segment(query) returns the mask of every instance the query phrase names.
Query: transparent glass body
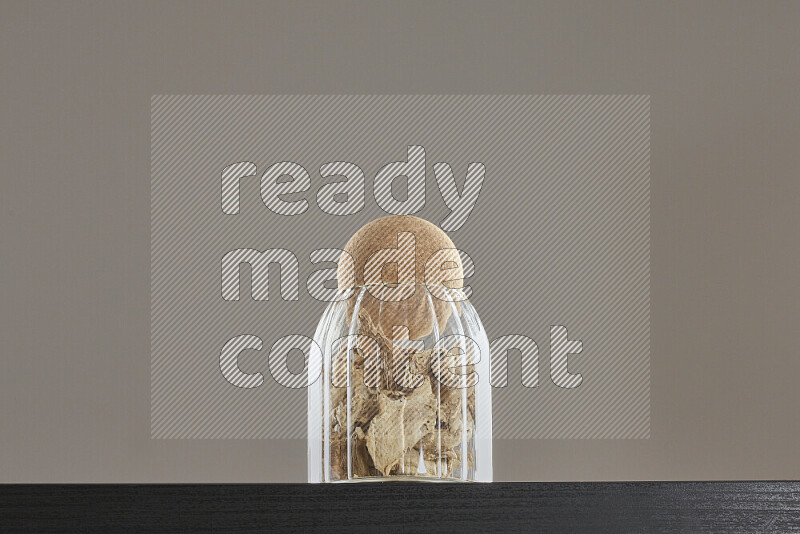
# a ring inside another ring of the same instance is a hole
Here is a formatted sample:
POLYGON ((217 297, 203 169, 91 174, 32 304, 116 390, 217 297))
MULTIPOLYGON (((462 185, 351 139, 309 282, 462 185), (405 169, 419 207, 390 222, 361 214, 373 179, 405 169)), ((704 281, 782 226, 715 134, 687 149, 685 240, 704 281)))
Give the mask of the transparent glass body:
POLYGON ((321 368, 309 374, 318 377, 308 385, 308 482, 339 482, 405 480, 434 481, 492 481, 492 438, 490 361, 488 340, 478 315, 461 290, 439 286, 434 289, 419 283, 392 285, 394 300, 388 299, 376 287, 362 286, 350 289, 326 308, 313 339, 321 352, 321 368))

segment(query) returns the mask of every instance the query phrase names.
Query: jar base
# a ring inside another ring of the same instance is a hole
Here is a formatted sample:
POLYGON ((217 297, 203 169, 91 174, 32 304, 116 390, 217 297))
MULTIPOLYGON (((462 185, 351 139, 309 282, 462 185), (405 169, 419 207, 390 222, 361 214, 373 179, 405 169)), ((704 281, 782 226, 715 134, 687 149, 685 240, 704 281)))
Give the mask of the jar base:
POLYGON ((397 476, 385 476, 363 477, 333 481, 330 483, 358 483, 381 482, 410 482, 433 483, 470 483, 475 481, 449 477, 446 478, 430 476, 431 477, 408 475, 399 475, 397 476))

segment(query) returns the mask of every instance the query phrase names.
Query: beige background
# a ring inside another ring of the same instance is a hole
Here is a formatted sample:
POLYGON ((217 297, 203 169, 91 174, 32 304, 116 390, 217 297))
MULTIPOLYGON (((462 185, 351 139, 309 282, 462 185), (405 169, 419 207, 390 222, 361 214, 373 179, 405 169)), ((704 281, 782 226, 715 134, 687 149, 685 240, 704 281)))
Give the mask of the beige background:
POLYGON ((797 444, 800 439, 798 233, 800 118, 800 2, 421 2, 415 3, 303 2, 2 2, 0 6, 2 196, 0 382, 0 482, 303 481, 306 475, 304 442, 284 440, 159 441, 149 439, 149 103, 151 94, 308 93, 566 93, 651 94, 652 130, 652 283, 651 440, 496 441, 495 470, 497 480, 800 479, 797 444))

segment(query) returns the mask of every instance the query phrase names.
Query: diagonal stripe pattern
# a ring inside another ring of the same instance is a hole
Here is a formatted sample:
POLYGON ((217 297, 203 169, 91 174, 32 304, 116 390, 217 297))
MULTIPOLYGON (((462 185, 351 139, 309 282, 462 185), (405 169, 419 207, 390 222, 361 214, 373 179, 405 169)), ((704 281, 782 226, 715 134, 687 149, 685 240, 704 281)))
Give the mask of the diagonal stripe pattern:
MULTIPOLYGON (((279 385, 270 372, 270 363, 283 370, 288 349, 311 337, 326 304, 309 294, 307 282, 321 283, 315 264, 335 255, 314 250, 340 248, 359 226, 390 211, 409 210, 446 228, 471 261, 467 283, 490 340, 513 333, 538 345, 538 370, 516 350, 504 350, 508 386, 493 389, 495 439, 630 439, 650 437, 650 99, 641 95, 358 96, 354 95, 221 96, 159 95, 151 99, 151 437, 169 439, 235 438, 240 439, 303 438, 306 431, 306 391, 279 385), (551 369, 551 330, 562 325, 569 341, 580 340, 583 349, 551 369), (264 378, 259 387, 235 387, 224 376, 235 371, 264 378), (236 362, 221 352, 227 341, 242 335, 236 362), (577 388, 557 387, 551 376, 582 376, 577 388), (405 198, 392 188, 392 174, 407 176, 405 198), (450 209, 461 198, 476 205, 468 215, 450 209), (263 251, 282 251, 279 262, 259 263, 263 251), (459 198, 450 186, 444 199, 436 179, 457 184, 459 198), (482 183, 480 190, 464 188, 467 172, 474 176, 466 183, 482 183)), ((280 371, 281 381, 296 387, 306 376, 280 371)))

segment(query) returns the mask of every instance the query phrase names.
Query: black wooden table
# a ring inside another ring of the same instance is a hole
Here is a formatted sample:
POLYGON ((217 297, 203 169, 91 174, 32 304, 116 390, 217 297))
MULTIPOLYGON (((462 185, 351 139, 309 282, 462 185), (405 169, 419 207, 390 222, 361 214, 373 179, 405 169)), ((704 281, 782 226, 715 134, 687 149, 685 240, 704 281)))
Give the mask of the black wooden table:
POLYGON ((355 532, 527 531, 564 532, 800 532, 800 482, 639 482, 635 483, 510 483, 476 484, 395 483, 334 485, 275 484, 265 485, 0 485, 0 532, 75 532, 92 531, 217 532, 296 531, 355 532))

